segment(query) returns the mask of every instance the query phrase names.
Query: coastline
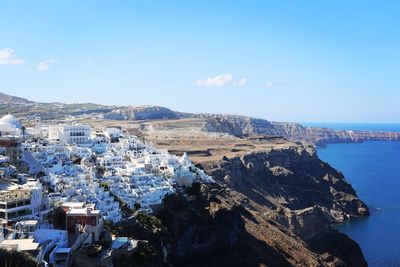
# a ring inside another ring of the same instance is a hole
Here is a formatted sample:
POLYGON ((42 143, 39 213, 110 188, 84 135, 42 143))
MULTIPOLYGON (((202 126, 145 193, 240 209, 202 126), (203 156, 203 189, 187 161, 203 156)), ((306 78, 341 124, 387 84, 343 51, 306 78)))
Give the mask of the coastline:
POLYGON ((377 141, 369 141, 361 144, 331 144, 324 148, 318 148, 318 153, 320 157, 342 171, 353 185, 363 200, 365 200, 370 209, 371 215, 366 218, 359 218, 333 226, 337 230, 348 235, 359 243, 363 251, 370 266, 397 266, 400 262, 399 252, 395 250, 397 241, 395 237, 400 234, 400 226, 398 222, 398 214, 400 207, 396 204, 400 201, 397 195, 397 191, 400 187, 400 182, 397 174, 399 170, 398 165, 400 161, 400 155, 398 152, 400 145, 398 142, 377 141), (385 156, 383 161, 382 152, 385 156), (380 240, 379 244, 376 240, 380 240))

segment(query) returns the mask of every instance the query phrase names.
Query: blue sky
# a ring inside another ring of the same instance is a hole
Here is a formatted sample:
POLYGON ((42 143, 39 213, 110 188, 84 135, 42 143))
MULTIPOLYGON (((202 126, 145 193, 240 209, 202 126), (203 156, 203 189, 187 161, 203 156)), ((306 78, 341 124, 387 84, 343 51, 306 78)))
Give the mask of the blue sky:
POLYGON ((187 1, 89 1, 38 1, 0 1, 0 91, 38 101, 86 102, 122 105, 151 104, 165 106, 178 111, 240 114, 282 121, 373 122, 400 122, 400 16, 400 1, 237 1, 233 0, 187 1))

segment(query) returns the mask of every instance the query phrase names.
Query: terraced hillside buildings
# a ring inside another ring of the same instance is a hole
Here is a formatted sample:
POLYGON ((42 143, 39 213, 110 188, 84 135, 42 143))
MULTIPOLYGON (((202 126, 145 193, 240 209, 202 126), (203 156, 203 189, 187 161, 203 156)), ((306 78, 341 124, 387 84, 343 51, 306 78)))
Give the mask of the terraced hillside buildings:
MULTIPOLYGON (((190 185, 195 181, 213 183, 212 178, 194 166, 186 154, 181 157, 169 154, 167 150, 160 150, 134 136, 128 135, 116 127, 93 131, 90 126, 72 123, 66 124, 42 126, 49 131, 35 130, 41 132, 32 136, 28 133, 21 135, 19 131, 10 131, 10 127, 0 128, 2 138, 12 138, 18 145, 13 148, 18 151, 17 164, 11 161, 6 148, 1 149, 0 164, 0 217, 1 227, 0 248, 23 250, 27 247, 38 262, 52 263, 56 266, 65 266, 71 252, 98 242, 104 231, 104 224, 118 223, 140 212, 151 213, 159 206, 165 196, 190 185), (38 245, 32 246, 22 246, 28 241, 38 245), (23 227, 28 222, 34 227, 23 227), (10 241, 18 244, 10 247, 10 241)), ((0 121, 8 121, 18 129, 22 127, 18 120, 7 115, 0 121)))

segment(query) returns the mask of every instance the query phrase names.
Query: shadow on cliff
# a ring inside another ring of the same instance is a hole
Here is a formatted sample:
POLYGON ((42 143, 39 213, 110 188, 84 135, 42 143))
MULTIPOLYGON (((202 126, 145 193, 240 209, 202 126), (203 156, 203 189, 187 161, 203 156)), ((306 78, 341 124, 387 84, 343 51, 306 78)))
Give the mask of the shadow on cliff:
POLYGON ((313 155, 306 152, 299 153, 295 150, 289 149, 285 151, 277 153, 255 153, 222 161, 209 169, 207 171, 213 178, 225 185, 241 193, 259 205, 268 208, 274 208, 277 204, 293 210, 297 210, 311 207, 316 205, 340 212, 344 212, 355 217, 368 214, 368 209, 364 203, 358 199, 357 194, 349 183, 345 179, 342 173, 339 172, 313 155))
POLYGON ((168 260, 175 266, 260 266, 260 264, 264 264, 268 266, 291 266, 284 254, 269 246, 263 241, 257 239, 246 231, 245 222, 245 218, 256 223, 256 220, 249 211, 240 206, 231 206, 220 199, 212 196, 207 199, 202 195, 192 196, 188 198, 176 193, 165 198, 163 208, 157 215, 161 220, 165 229, 163 237, 163 242, 168 246, 168 260))

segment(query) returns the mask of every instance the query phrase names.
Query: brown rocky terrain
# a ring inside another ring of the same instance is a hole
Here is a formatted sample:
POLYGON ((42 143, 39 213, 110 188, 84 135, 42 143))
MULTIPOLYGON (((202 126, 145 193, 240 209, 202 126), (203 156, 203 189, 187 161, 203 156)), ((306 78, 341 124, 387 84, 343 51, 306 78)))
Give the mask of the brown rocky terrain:
POLYGON ((318 159, 313 147, 304 147, 299 145, 287 148, 273 149, 263 152, 250 153, 232 158, 226 158, 222 161, 205 166, 205 170, 217 180, 242 193, 255 202, 265 207, 287 208, 291 210, 300 210, 315 206, 321 207, 323 211, 331 221, 340 222, 351 217, 356 217, 368 214, 368 208, 358 199, 354 190, 341 174, 327 164, 318 159))
MULTIPOLYGON (((367 266, 359 246, 347 236, 341 234, 329 227, 321 210, 317 208, 311 208, 289 215, 279 211, 281 217, 289 218, 293 227, 289 228, 278 219, 265 217, 257 211, 250 208, 251 203, 244 195, 220 184, 196 186, 186 193, 179 193, 166 197, 163 202, 163 207, 155 214, 157 218, 121 223, 118 229, 118 234, 149 240, 152 254, 144 260, 146 266, 288 266, 367 266), (311 234, 306 236, 300 234, 311 234)), ((125 264, 130 264, 135 257, 125 259, 125 264)))
POLYGON ((192 160, 218 181, 248 197, 252 202, 256 203, 260 212, 279 209, 300 210, 316 206, 320 207, 328 219, 333 222, 340 222, 351 218, 368 214, 368 209, 364 203, 359 200, 354 190, 341 173, 319 159, 313 146, 288 141, 282 138, 263 136, 255 136, 244 138, 223 135, 219 137, 213 135, 209 136, 177 137, 170 135, 168 140, 160 139, 156 136, 147 137, 158 147, 169 149, 171 153, 181 154, 186 151, 192 160))
POLYGON ((172 262, 178 265, 188 266, 189 261, 191 266, 224 266, 228 265, 239 266, 336 266, 340 265, 357 266, 365 265, 361 252, 355 242, 347 238, 343 239, 343 245, 347 245, 350 250, 338 253, 332 253, 336 245, 334 239, 330 240, 328 236, 342 237, 324 224, 316 225, 318 229, 318 235, 314 235, 309 245, 285 227, 273 220, 264 218, 257 212, 244 207, 247 200, 243 195, 223 186, 203 186, 201 192, 189 201, 179 195, 171 196, 165 200, 163 213, 159 216, 168 230, 167 240, 171 242, 169 251, 172 262), (327 249, 321 254, 310 244, 324 243, 327 249), (355 256, 354 258, 349 255, 351 251, 355 256))

